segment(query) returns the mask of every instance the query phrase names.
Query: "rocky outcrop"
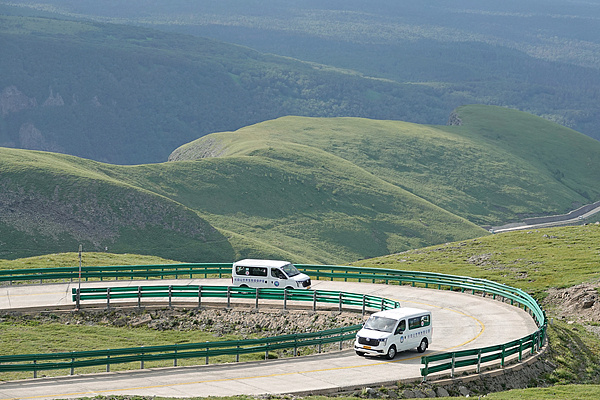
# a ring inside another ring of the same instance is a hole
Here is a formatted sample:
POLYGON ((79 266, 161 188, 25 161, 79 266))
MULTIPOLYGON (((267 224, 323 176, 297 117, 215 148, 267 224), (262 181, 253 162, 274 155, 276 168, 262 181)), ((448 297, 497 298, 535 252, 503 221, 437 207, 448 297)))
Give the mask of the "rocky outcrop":
POLYGON ((458 114, 456 112, 452 112, 449 117, 447 124, 449 126, 460 126, 462 125, 462 121, 458 114))
POLYGON ((50 89, 50 94, 49 96, 43 104, 44 107, 55 107, 64 106, 64 103, 65 104, 63 99, 59 93, 54 94, 52 89, 50 89))
POLYGON ((16 86, 9 86, 4 89, 0 94, 0 112, 3 116, 7 115, 11 113, 15 113, 24 110, 34 108, 37 106, 37 102, 35 98, 30 98, 20 91, 18 90, 16 86))
POLYGON ((57 152, 64 152, 64 149, 57 145, 46 139, 41 131, 35 127, 33 123, 27 122, 22 125, 19 131, 19 147, 24 149, 57 152))
POLYGON ((546 306, 552 307, 556 307, 557 313, 561 318, 578 322, 600 322, 600 306, 599 299, 600 281, 593 283, 584 283, 569 288, 557 289, 549 289, 547 297, 544 302, 546 306))

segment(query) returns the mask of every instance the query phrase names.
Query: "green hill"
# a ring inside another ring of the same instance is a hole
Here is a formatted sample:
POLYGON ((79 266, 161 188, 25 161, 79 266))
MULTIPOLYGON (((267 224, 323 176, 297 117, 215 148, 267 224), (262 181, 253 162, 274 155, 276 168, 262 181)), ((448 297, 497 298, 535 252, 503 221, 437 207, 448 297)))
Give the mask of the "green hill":
POLYGON ((425 126, 396 121, 377 121, 353 118, 319 119, 296 117, 286 117, 243 128, 235 132, 227 132, 205 136, 174 151, 170 160, 187 160, 213 156, 223 157, 251 155, 287 146, 308 146, 352 163, 396 187, 404 189, 442 208, 480 225, 495 224, 518 219, 522 216, 561 213, 572 209, 579 205, 595 201, 600 194, 597 184, 600 180, 600 171, 593 165, 600 165, 600 143, 584 135, 532 115, 500 107, 476 106, 460 107, 453 115, 453 120, 461 126, 425 126))
POLYGON ((227 240, 213 227, 193 211, 171 200, 138 187, 133 187, 110 177, 103 172, 100 163, 59 154, 0 148, 0 211, 0 258, 10 258, 73 250, 81 243, 86 250, 107 250, 118 253, 137 252, 143 254, 154 254, 172 258, 187 257, 207 257, 217 259, 226 254, 232 257, 232 249, 227 240))
POLYGON ((467 106, 458 110, 454 119, 463 121, 461 126, 440 127, 352 118, 330 119, 287 117, 228 132, 209 135, 174 151, 173 162, 133 166, 111 165, 59 154, 7 149, 0 149, 0 209, 5 210, 0 219, 0 255, 4 259, 75 250, 82 241, 86 250, 146 254, 182 261, 231 261, 243 257, 285 258, 295 262, 345 263, 431 245, 482 236, 486 232, 474 223, 505 221, 524 213, 564 212, 574 204, 597 199, 598 169, 585 167, 590 163, 597 165, 600 143, 575 132, 530 115, 494 107, 467 106), (536 134, 540 145, 530 151, 524 151, 536 134), (554 169, 561 170, 559 180, 554 169))

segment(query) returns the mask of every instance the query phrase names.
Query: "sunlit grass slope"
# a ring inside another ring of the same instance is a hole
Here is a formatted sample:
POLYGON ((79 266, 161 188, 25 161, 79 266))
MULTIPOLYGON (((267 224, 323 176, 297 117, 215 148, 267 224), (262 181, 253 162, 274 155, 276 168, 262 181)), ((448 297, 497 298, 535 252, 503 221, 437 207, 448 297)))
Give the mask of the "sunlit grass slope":
POLYGON ((180 260, 201 259, 208 261, 232 257, 232 250, 226 238, 194 211, 165 197, 156 194, 142 188, 132 186, 110 177, 102 169, 110 170, 110 166, 87 160, 59 154, 0 148, 0 211, 0 257, 10 259, 48 253, 76 251, 81 243, 86 251, 107 251, 119 253, 151 254, 180 260))
POLYGON ((489 279, 498 282, 520 288, 543 297, 544 291, 550 288, 559 288, 570 287, 583 282, 597 281, 600 277, 600 225, 590 224, 588 225, 526 230, 497 234, 479 238, 433 246, 358 262, 353 265, 408 270, 428 271, 489 279))
POLYGON ((201 157, 253 155, 263 149, 302 145, 342 158, 392 184, 480 225, 494 225, 518 219, 522 216, 565 212, 579 205, 597 200, 600 194, 600 168, 593 167, 600 165, 600 142, 574 131, 532 115, 500 107, 480 106, 465 106, 455 112, 462 122, 461 126, 425 126, 396 121, 377 121, 354 118, 325 119, 297 117, 286 117, 243 128, 237 131, 209 135, 179 148, 170 157, 175 160, 196 159, 201 157))
POLYGON ((376 177, 350 162, 317 149, 298 145, 289 145, 274 149, 263 149, 264 154, 187 162, 130 166, 114 166, 57 154, 3 149, 2 155, 3 168, 8 172, 1 177, 3 206, 9 211, 2 220, 4 258, 9 258, 77 249, 79 241, 88 249, 152 254, 183 261, 232 261, 241 257, 261 257, 286 258, 298 262, 344 263, 441 242, 478 236, 486 232, 468 222, 376 177))

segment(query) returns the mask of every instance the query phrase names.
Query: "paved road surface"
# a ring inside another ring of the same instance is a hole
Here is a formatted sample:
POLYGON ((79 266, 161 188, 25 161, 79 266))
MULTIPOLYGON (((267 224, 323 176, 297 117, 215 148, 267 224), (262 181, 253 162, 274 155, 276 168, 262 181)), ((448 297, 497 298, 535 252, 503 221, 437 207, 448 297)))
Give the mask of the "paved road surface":
MULTIPOLYGON (((156 369, 51 378, 42 378, 0 383, 0 400, 15 399, 62 399, 114 394, 177 397, 212 396, 225 396, 241 394, 255 395, 269 393, 303 393, 347 387, 375 386, 400 380, 418 379, 420 375, 420 354, 415 351, 402 352, 392 361, 375 358, 357 357, 351 349, 336 352, 311 356, 256 362, 156 369)), ((434 329, 433 341, 427 353, 486 346, 503 343, 533 333, 537 328, 532 318, 525 311, 491 299, 461 293, 394 285, 319 281, 314 281, 313 289, 332 290, 370 294, 398 300, 403 305, 431 310, 434 329)), ((71 284, 53 284, 50 285, 0 287, 0 309, 17 309, 22 307, 72 305, 70 298, 71 284)), ((120 281, 116 282, 85 283, 81 286, 134 285, 150 285, 152 281, 135 282, 120 281)), ((227 284, 230 280, 178 280, 176 284, 227 284)), ((171 284, 176 281, 161 281, 161 284, 171 284)))

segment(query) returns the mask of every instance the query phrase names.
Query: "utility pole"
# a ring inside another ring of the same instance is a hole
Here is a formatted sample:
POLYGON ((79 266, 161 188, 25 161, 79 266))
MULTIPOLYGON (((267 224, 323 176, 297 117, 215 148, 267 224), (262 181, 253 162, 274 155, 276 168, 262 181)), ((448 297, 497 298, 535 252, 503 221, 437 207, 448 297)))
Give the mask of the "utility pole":
POLYGON ((79 272, 78 276, 79 276, 78 282, 77 297, 77 308, 79 311, 80 305, 80 293, 81 285, 82 265, 82 246, 80 243, 79 248, 79 272))

